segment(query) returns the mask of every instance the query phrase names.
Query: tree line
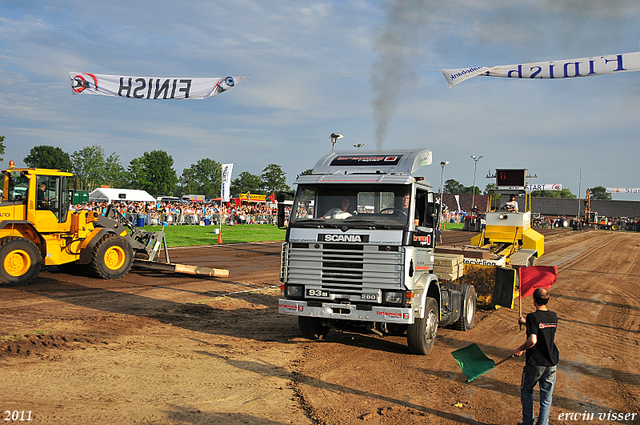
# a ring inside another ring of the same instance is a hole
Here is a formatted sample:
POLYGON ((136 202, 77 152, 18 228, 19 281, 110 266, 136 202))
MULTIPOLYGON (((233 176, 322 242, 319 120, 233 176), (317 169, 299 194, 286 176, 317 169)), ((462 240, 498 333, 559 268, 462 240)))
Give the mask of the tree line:
MULTIPOLYGON (((165 151, 157 150, 146 152, 140 157, 131 160, 126 170, 121 163, 120 156, 113 152, 107 157, 103 148, 97 145, 88 146, 69 154, 58 147, 43 145, 33 147, 24 161, 28 167, 56 169, 72 172, 76 178, 77 189, 90 191, 102 186, 145 190, 153 196, 170 195, 179 197, 186 194, 196 194, 219 198, 221 190, 221 163, 208 158, 201 159, 184 170, 179 178, 173 168, 174 160, 165 151)), ((279 164, 268 164, 258 176, 245 171, 240 173, 237 178, 232 180, 230 191, 232 196, 236 197, 241 193, 247 193, 268 195, 280 191, 291 191, 286 182, 286 175, 279 164)), ((481 194, 480 187, 467 187, 453 179, 448 179, 443 186, 444 193, 453 194, 481 194)), ((532 191, 532 197, 577 198, 568 188, 560 191, 532 191)), ((602 185, 590 189, 591 199, 611 201, 612 197, 602 185)), ((4 136, 0 136, 0 155, 5 153, 4 136)), ((486 186, 483 194, 488 194, 490 190, 496 188, 495 182, 486 186)), ((312 169, 302 171, 298 176, 312 173, 312 169)), ((0 163, 4 159, 0 156, 0 163)))
MULTIPOLYGON (((175 161, 167 152, 160 150, 144 152, 142 156, 132 159, 126 169, 121 162, 120 156, 114 152, 107 156, 103 148, 97 145, 84 147, 70 154, 59 147, 41 145, 33 147, 24 159, 25 164, 31 168, 45 168, 71 172, 75 175, 76 189, 91 191, 102 186, 144 190, 153 196, 180 196, 188 194, 197 194, 215 198, 221 195, 221 163, 209 158, 203 158, 186 168, 179 177, 173 167, 175 161)), ((241 193, 261 194, 266 195, 280 191, 291 191, 286 182, 286 175, 279 164, 268 164, 258 176, 245 171, 240 173, 232 182, 230 190, 232 196, 236 197, 241 193)))

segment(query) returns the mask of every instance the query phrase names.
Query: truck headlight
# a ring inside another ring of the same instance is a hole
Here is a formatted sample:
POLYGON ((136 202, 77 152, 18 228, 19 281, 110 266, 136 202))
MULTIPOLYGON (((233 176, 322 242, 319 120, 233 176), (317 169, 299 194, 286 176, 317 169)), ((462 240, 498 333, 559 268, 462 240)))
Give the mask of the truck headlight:
POLYGON ((301 298, 303 295, 303 286, 297 285, 287 285, 285 289, 287 298, 288 297, 301 298))
POLYGON ((385 302, 389 303, 398 304, 402 303, 403 301, 403 292, 386 292, 384 298, 385 302))

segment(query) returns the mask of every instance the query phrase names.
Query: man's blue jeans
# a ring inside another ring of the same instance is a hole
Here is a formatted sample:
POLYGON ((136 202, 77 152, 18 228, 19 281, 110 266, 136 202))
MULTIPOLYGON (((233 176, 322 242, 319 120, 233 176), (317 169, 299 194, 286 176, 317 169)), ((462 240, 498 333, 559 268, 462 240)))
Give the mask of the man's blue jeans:
POLYGON ((556 378, 556 366, 537 366, 525 365, 523 371, 521 387, 521 399, 524 425, 533 425, 535 421, 533 410, 533 391, 536 384, 539 384, 540 392, 540 411, 536 425, 548 425, 551 404, 553 391, 556 378))

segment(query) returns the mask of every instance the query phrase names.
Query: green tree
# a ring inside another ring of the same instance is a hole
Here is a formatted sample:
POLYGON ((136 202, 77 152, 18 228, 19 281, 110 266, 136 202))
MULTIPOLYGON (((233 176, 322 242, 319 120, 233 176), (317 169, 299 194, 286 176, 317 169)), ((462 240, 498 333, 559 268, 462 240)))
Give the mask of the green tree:
POLYGON ((612 200, 612 196, 611 194, 606 192, 606 188, 602 186, 597 186, 590 189, 591 198, 597 200, 612 200))
POLYGON ((126 182, 127 178, 125 170, 121 163, 120 156, 113 152, 110 156, 106 158, 104 166, 103 184, 105 184, 111 187, 117 188, 126 186, 126 182))
POLYGON ((490 192, 491 191, 497 189, 497 185, 494 183, 491 183, 487 184, 483 193, 484 195, 488 195, 490 192))
POLYGON ((104 149, 97 145, 85 147, 75 152, 70 156, 73 164, 73 169, 78 185, 78 189, 90 191, 102 184, 105 168, 104 149))
POLYGON ((453 179, 450 179, 445 181, 443 189, 444 193, 453 194, 459 194, 464 193, 465 188, 462 184, 457 181, 453 179))
POLYGON ((62 171, 73 171, 73 165, 69 154, 65 152, 59 147, 55 147, 47 145, 39 145, 32 148, 28 156, 24 158, 24 161, 27 166, 31 168, 35 168, 58 169, 62 171))
POLYGON ((237 178, 232 180, 231 186, 230 190, 233 196, 237 196, 241 193, 245 193, 249 192, 257 194, 264 194, 263 182, 259 176, 252 174, 248 172, 244 171, 239 174, 237 178))
POLYGON ((537 197, 560 198, 565 198, 574 199, 577 197, 568 189, 563 189, 559 191, 555 190, 551 191, 534 191, 531 193, 532 197, 537 197))
POLYGON ((210 197, 216 197, 220 196, 221 188, 221 179, 222 167, 220 163, 208 158, 203 158, 183 171, 180 181, 180 189, 183 194, 201 194, 210 197))
POLYGON ((142 157, 134 158, 130 163, 128 170, 129 187, 134 188, 141 189, 146 191, 153 196, 159 196, 163 194, 174 194, 178 180, 175 170, 172 168, 174 162, 171 156, 164 151, 155 150, 150 152, 145 152, 142 157))
MULTIPOLYGON (((4 144, 5 136, 0 136, 0 155, 4 155, 5 153, 5 146, 4 144)), ((2 162, 4 158, 0 156, 0 162, 2 162)))
POLYGON ((313 169, 312 168, 308 168, 310 169, 305 170, 299 174, 297 175, 296 179, 300 177, 300 176, 307 175, 311 175, 313 173, 313 169))
POLYGON ((281 191, 290 191, 290 189, 286 183, 286 175, 280 166, 276 164, 269 164, 262 170, 261 177, 263 184, 264 188, 268 194, 281 191))

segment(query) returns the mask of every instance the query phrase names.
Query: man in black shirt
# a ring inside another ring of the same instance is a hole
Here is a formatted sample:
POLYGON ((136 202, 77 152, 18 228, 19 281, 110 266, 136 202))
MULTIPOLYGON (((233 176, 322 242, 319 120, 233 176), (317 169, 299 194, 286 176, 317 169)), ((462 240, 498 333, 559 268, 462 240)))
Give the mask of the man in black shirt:
POLYGON ((556 366, 559 360, 559 353, 554 341, 557 327, 557 313, 548 310, 547 305, 549 297, 548 291, 543 288, 537 288, 533 295, 534 304, 536 311, 527 315, 526 320, 519 316, 519 324, 526 324, 527 340, 512 353, 513 356, 521 356, 526 350, 526 363, 523 369, 521 388, 521 399, 523 415, 522 425, 533 425, 535 420, 533 412, 533 392, 535 385, 539 383, 540 393, 540 411, 536 425, 547 425, 549 417, 553 391, 556 377, 556 366))

